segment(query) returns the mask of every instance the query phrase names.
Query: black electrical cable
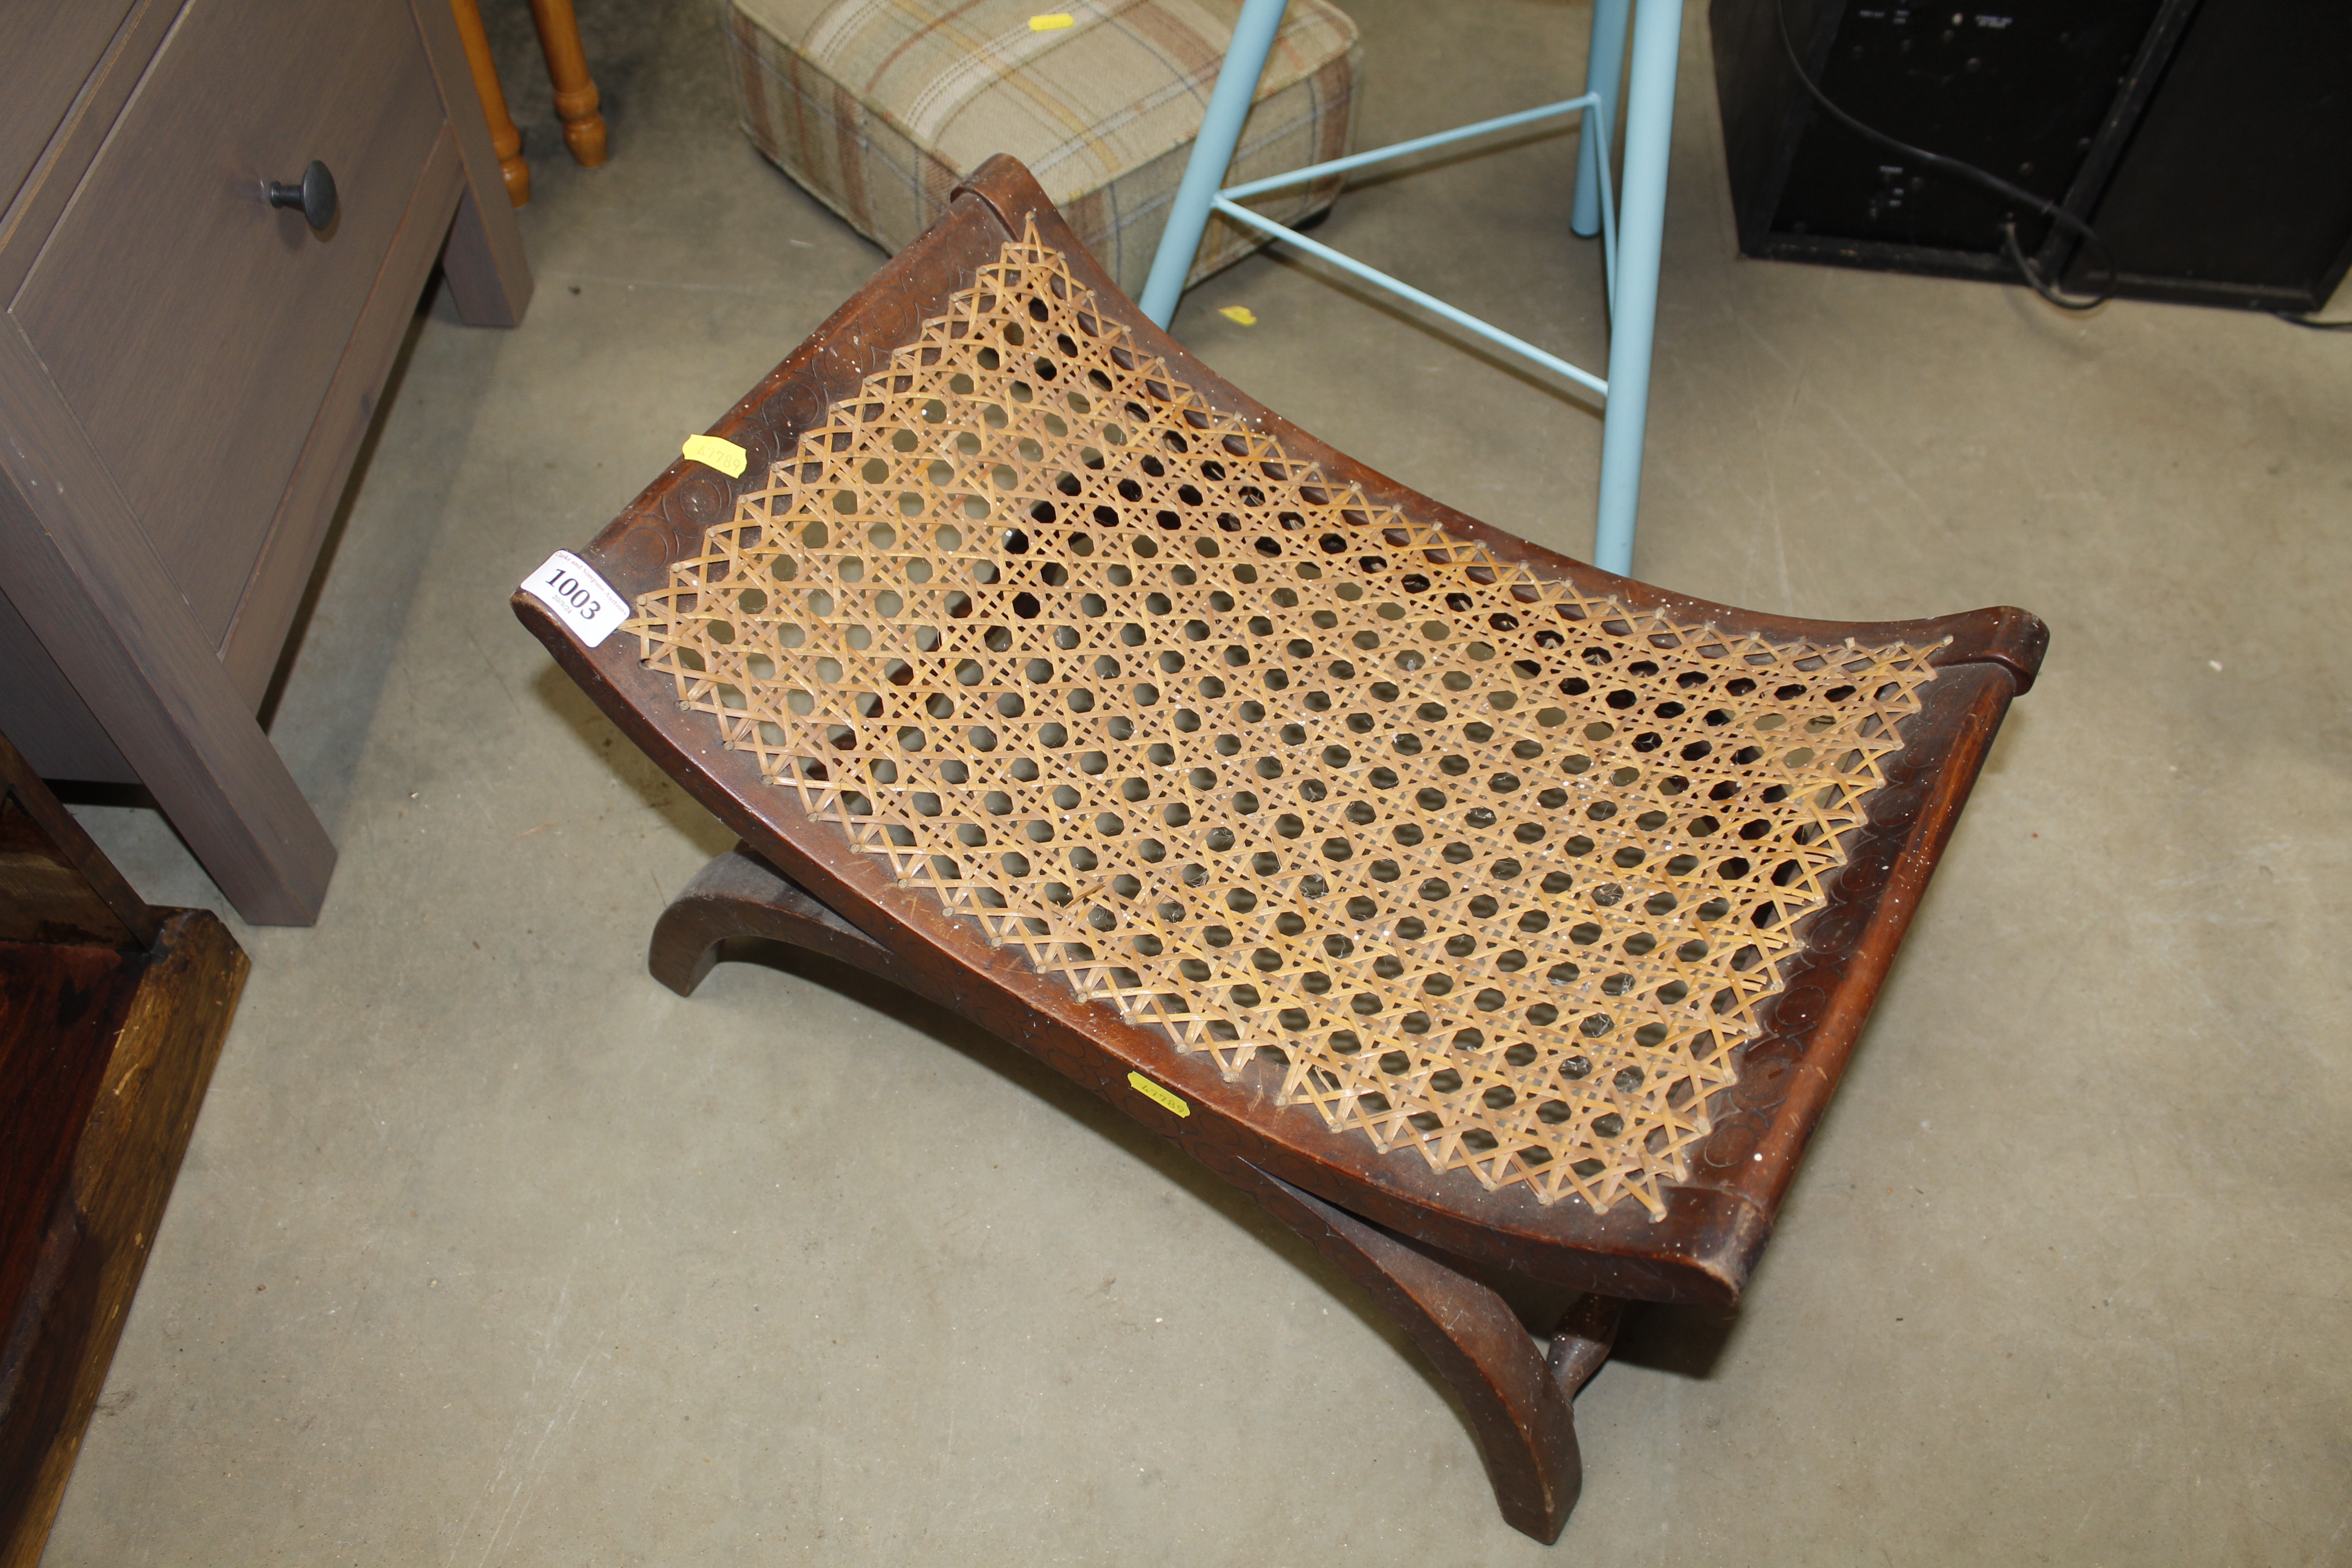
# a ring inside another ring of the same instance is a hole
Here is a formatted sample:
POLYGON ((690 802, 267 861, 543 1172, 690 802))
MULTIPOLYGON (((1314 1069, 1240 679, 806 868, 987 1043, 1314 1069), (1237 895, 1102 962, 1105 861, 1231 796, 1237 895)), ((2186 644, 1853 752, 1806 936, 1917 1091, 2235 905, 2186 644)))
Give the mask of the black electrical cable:
POLYGON ((2273 312, 2277 319, 2293 325, 2316 331, 2352 331, 2352 319, 2335 321, 2323 321, 2300 313, 2283 311, 2273 312))
POLYGON ((1780 33, 1790 68, 1813 101, 1839 123, 1863 138, 1927 168, 1971 182, 2008 201, 2022 204, 2080 239, 2106 279, 2096 294, 2086 299, 2070 299, 2061 293, 2027 261, 2016 237, 2014 216, 2004 216, 2001 223, 2002 248, 2025 282, 2042 298, 2061 309, 2078 311, 2095 309, 2113 297, 2116 270, 2107 247, 2091 226, 2061 206, 1974 165, 1906 143, 1861 121, 1831 100, 1806 72, 1794 45, 1786 13, 1786 0, 1774 0, 1780 33))

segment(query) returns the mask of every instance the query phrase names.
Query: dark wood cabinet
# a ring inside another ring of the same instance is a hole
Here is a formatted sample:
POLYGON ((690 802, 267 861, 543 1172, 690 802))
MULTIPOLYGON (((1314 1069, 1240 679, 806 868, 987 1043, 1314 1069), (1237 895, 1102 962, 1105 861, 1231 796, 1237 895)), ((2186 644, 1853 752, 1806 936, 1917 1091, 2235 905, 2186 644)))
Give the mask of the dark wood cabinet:
POLYGON ((515 223, 446 0, 133 0, 131 4, 18 5, 0 16, 0 721, 43 775, 144 785, 247 920, 308 924, 322 901, 335 852, 255 720, 403 331, 436 258, 465 321, 513 325, 531 288, 515 223), (294 182, 314 159, 333 172, 338 210, 322 229, 265 197, 269 181, 294 182))

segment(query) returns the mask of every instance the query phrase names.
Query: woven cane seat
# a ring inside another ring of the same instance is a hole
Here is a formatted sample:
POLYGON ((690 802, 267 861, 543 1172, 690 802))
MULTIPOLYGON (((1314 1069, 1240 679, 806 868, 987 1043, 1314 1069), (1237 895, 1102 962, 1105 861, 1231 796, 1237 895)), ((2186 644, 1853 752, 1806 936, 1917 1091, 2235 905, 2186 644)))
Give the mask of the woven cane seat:
POLYGON ((1112 1068, 1171 1088, 1203 1158, 1247 1158, 1472 1257, 1537 1244, 1534 1269, 1664 1297, 1735 1294, 2001 710, 2039 658, 2040 626, 2016 611, 1852 627, 1778 620, 1669 596, 1516 542, 1362 468, 1251 403, 1140 320, 1010 162, 998 161, 942 224, 714 429, 753 452, 740 481, 681 465, 585 552, 635 607, 622 634, 592 654, 542 616, 532 625, 609 710, 762 851, 887 947, 902 942, 955 972, 934 994, 980 996, 1086 1038, 1057 1064, 1151 1116, 1112 1068))
POLYGON ((1778 643, 1577 589, 1364 495, 1236 415, 1218 411, 1113 320, 1032 225, 800 441, 637 608, 643 658, 797 805, 1032 966, 1235 1077, 1254 1058, 1280 1063, 1276 1104, 1301 1104, 1386 1152, 1601 1211, 1626 1200, 1662 1215, 1661 1185, 1680 1179, 1780 978, 1796 921, 1817 908, 1932 667, 1916 646, 1778 643))

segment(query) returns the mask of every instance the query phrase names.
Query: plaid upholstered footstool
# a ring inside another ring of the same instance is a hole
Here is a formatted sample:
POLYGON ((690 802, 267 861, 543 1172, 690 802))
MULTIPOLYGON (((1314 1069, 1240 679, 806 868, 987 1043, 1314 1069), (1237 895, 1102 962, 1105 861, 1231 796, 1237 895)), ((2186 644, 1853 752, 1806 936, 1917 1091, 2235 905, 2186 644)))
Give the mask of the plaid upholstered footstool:
MULTIPOLYGON (((950 193, 990 155, 1009 153, 1031 171, 1088 250, 1128 294, 1139 294, 1240 9, 1234 0, 729 0, 730 71, 744 131, 765 155, 859 231, 895 254, 946 215, 950 193)), ((1354 23, 1328 0, 1293 0, 1280 28, 1230 171, 1234 183, 1342 156, 1350 149, 1360 52, 1354 23)), ((1221 217, 1213 218, 1190 275, 1197 281, 1265 242, 1221 217)), ((1336 176, 1266 200, 1265 216, 1292 226, 1328 208, 1339 189, 1336 176)))

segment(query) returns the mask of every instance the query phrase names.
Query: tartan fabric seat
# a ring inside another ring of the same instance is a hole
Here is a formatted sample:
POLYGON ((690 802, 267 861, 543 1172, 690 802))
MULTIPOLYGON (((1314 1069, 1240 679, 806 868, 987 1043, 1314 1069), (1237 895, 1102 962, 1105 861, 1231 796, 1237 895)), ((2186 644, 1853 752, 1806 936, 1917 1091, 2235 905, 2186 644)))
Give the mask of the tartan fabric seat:
POLYGON ((2010 701, 2032 682, 2046 633, 2014 608, 1898 622, 1805 622, 1687 599, 1562 558, 1411 492, 1255 404, 1142 318, 1012 159, 992 160, 954 196, 950 211, 712 428, 748 458, 741 475, 677 464, 575 559, 630 616, 583 637, 528 590, 515 609, 620 729, 741 836, 661 917, 650 966, 688 994, 735 937, 772 938, 855 964, 987 1026, 1176 1142, 1296 1229, 1391 1311, 1465 1402, 1508 1521, 1544 1541, 1558 1535, 1581 1482, 1570 1401, 1605 1359, 1624 1301, 1736 1302, 2010 701), (1498 1273, 1587 1292, 1536 1340, 1491 1282, 1498 1273))
MULTIPOLYGON (((728 0, 730 72, 744 132, 763 153, 860 232, 895 253, 943 217, 951 190, 991 154, 1007 153, 1029 167, 1089 251, 1130 296, 1140 291, 1233 30, 1240 0, 1087 0, 1051 12, 1060 0, 728 0)), ((1341 156, 1350 150, 1360 52, 1353 22, 1328 0, 1296 0, 1275 42, 1232 168, 1237 180, 1341 156)), ((1190 275, 1203 278, 1265 242, 1222 217, 1212 223, 1190 275)), ((1339 186, 1337 178, 1286 193, 1263 210, 1292 225, 1328 207, 1339 186)))

